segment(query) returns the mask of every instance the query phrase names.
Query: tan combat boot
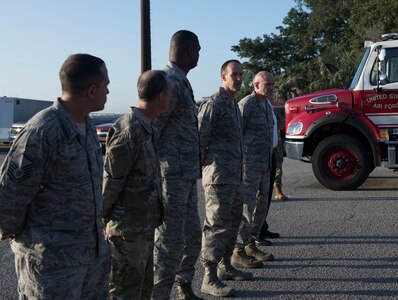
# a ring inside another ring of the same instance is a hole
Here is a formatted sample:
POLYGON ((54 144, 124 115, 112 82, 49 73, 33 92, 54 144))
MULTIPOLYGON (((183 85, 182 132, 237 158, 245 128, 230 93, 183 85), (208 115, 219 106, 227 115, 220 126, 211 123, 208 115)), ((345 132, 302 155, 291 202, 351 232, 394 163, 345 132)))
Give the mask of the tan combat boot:
POLYGON ((275 186, 275 194, 274 199, 277 200, 286 200, 289 198, 285 195, 284 195, 280 186, 275 186))
POLYGON ((217 275, 220 280, 233 280, 240 281, 249 280, 253 278, 253 274, 249 272, 245 272, 240 270, 235 269, 231 264, 231 258, 223 258, 217 267, 217 275))
POLYGON ((263 263, 255 258, 251 256, 247 255, 245 249, 235 249, 231 258, 231 263, 233 267, 238 268, 258 268, 263 266, 263 263))
POLYGON ((269 253, 266 253, 260 250, 256 247, 255 242, 251 242, 251 243, 246 246, 245 245, 245 250, 246 254, 253 257, 257 260, 262 262, 275 260, 273 254, 269 253))
POLYGON ((183 283, 181 283, 177 282, 177 300, 204 300, 204 299, 197 296, 193 293, 191 282, 183 283))
POLYGON ((224 284, 217 276, 217 264, 213 264, 207 263, 205 265, 205 272, 202 283, 201 290, 204 293, 218 297, 225 297, 233 295, 236 291, 234 289, 224 284))

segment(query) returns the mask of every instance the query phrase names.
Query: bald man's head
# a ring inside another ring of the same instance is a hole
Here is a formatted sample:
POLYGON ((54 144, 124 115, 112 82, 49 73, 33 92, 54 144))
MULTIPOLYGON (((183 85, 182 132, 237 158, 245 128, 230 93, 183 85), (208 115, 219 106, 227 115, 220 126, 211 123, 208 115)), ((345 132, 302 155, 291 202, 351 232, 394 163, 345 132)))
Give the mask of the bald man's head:
POLYGON ((272 97, 273 95, 275 83, 274 77, 270 72, 266 71, 259 71, 255 76, 253 80, 253 83, 254 91, 257 96, 260 100, 264 100, 268 97, 272 97))
POLYGON ((267 81, 268 79, 272 79, 272 82, 274 79, 272 78, 274 78, 272 74, 270 72, 266 71, 262 71, 258 72, 255 76, 253 80, 253 85, 256 82, 262 81, 260 80, 267 81))
POLYGON ((146 102, 150 102, 156 98, 161 92, 168 91, 169 87, 166 72, 159 70, 150 70, 143 73, 139 78, 137 83, 138 95, 140 100, 146 102))

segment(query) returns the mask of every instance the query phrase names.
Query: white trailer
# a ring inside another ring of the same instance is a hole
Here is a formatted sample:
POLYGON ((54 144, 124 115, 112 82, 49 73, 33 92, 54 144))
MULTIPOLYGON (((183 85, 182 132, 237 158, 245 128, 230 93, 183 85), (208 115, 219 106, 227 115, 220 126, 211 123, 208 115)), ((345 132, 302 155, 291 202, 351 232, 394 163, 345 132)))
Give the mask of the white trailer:
POLYGON ((0 146, 10 146, 10 138, 11 128, 14 123, 25 123, 38 112, 52 105, 52 101, 37 100, 31 99, 27 99, 12 97, 0 97, 0 146))

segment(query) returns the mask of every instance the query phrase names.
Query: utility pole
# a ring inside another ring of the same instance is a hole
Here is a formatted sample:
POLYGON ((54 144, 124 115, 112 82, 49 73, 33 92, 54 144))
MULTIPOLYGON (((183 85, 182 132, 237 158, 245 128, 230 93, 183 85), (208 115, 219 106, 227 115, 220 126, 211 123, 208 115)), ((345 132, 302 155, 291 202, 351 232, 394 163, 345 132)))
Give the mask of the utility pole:
POLYGON ((141 0, 141 73, 151 69, 151 44, 150 23, 150 0, 141 0))

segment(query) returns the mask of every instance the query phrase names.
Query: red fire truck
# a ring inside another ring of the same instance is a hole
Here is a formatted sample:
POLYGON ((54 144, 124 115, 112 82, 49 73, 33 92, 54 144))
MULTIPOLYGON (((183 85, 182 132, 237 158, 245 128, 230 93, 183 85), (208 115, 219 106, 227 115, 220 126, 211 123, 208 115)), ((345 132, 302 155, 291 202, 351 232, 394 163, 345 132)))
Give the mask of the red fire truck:
POLYGON ((366 50, 351 84, 348 89, 333 89, 317 92, 292 99, 285 104, 286 122, 286 139, 285 144, 287 157, 311 162, 314 174, 320 183, 327 188, 334 190, 348 190, 355 189, 364 183, 375 167, 383 164, 392 169, 398 169, 398 33, 384 34, 381 41, 375 43, 371 42, 365 42, 366 50))

